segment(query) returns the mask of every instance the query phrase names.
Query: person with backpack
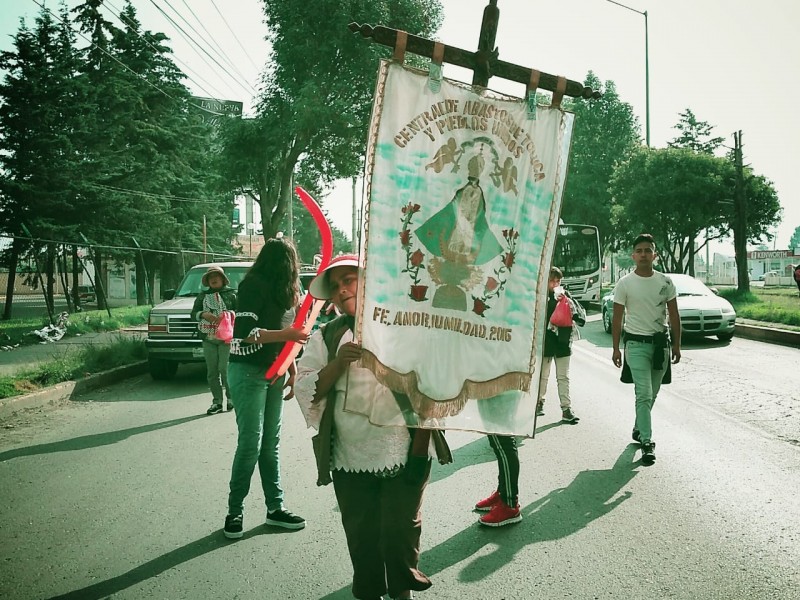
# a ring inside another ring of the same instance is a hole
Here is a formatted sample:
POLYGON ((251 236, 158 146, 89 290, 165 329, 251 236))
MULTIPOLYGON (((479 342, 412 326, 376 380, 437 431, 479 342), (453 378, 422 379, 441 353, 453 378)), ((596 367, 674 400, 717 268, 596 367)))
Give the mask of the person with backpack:
POLYGON ((230 350, 230 343, 218 338, 217 333, 224 312, 236 310, 236 291, 229 287, 230 282, 221 266, 211 265, 202 277, 201 284, 204 289, 197 295, 191 313, 198 323, 199 334, 202 340, 203 354, 206 366, 208 384, 212 394, 212 403, 206 414, 211 415, 222 412, 223 388, 227 399, 227 410, 231 411, 233 407, 230 390, 227 379, 227 372, 230 350))
POLYGON ((537 416, 543 416, 546 390, 552 363, 555 362, 557 385, 563 422, 573 424, 578 422, 579 418, 573 411, 571 407, 569 370, 573 333, 573 322, 583 327, 586 319, 585 312, 578 302, 574 300, 569 293, 561 287, 562 271, 556 267, 551 267, 548 282, 547 320, 549 325, 546 329, 541 368, 539 391, 539 398, 536 409, 537 416), (562 296, 566 296, 571 315, 569 319, 569 326, 557 326, 552 323, 551 318, 562 296))
POLYGON ((396 406, 396 400, 391 390, 382 385, 371 371, 356 364, 362 351, 354 336, 359 261, 356 255, 342 255, 334 259, 312 282, 308 289, 315 299, 331 299, 342 314, 312 335, 298 364, 295 394, 308 425, 319 431, 313 439, 318 471, 318 485, 333 483, 353 568, 352 594, 359 600, 377 600, 387 593, 394 599, 410 599, 414 592, 431 588, 432 582, 418 567, 422 521, 421 514, 422 496, 430 476, 432 446, 442 462, 447 462, 449 452, 440 433, 406 427, 397 407, 397 426, 374 426, 366 416, 373 402, 381 402, 385 406, 396 406))

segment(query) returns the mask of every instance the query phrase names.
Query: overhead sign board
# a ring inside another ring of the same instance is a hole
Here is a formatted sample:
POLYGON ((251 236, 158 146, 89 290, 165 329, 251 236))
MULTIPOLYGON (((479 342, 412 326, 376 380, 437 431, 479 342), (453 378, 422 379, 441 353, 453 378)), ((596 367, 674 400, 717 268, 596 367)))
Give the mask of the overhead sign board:
POLYGON ((190 106, 207 122, 216 122, 223 117, 234 117, 241 118, 243 110, 243 103, 238 101, 192 96, 190 106))

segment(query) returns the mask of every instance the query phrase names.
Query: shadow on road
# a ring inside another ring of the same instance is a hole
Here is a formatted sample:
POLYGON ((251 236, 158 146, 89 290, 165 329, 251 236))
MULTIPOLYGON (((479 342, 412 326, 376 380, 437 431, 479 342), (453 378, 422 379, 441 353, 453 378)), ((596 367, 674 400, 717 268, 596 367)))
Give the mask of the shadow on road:
MULTIPOLYGON (((110 597, 119 592, 151 578, 155 577, 177 566, 229 545, 231 542, 223 537, 219 529, 206 536, 160 556, 128 571, 118 576, 63 595, 53 596, 50 600, 72 599, 77 600, 97 600, 110 597)), ((239 541, 246 540, 261 535, 286 533, 285 530, 271 530, 265 526, 247 531, 239 541)))
POLYGON ((0 463, 11 459, 19 457, 87 449, 117 443, 136 435, 183 424, 201 418, 207 418, 203 415, 194 415, 177 419, 122 430, 88 435, 61 441, 13 449, 0 453, 0 463))
POLYGON ((486 546, 495 547, 491 553, 479 556, 464 566, 460 574, 460 580, 467 582, 478 581, 512 561, 515 555, 527 545, 566 537, 581 530, 594 520, 605 515, 631 496, 631 492, 627 491, 618 496, 619 492, 630 482, 637 473, 638 462, 632 460, 639 445, 629 444, 611 469, 581 471, 567 487, 554 490, 542 498, 522 508, 524 519, 519 525, 502 528, 487 528, 476 525, 468 528, 435 547, 423 553, 421 559, 424 572, 433 575, 470 558, 486 546))
MULTIPOLYGON (((522 511, 524 518, 520 524, 499 528, 481 527, 476 523, 433 548, 422 553, 420 563, 422 570, 431 576, 470 558, 487 546, 495 548, 491 553, 478 556, 463 567, 458 578, 465 583, 479 581, 512 561, 515 555, 527 545, 564 538, 581 530, 594 520, 604 516, 630 497, 631 491, 620 492, 635 476, 640 462, 632 460, 639 446, 630 443, 616 461, 611 469, 581 471, 567 487, 558 489, 524 507, 522 511)), ((348 600, 352 598, 348 586, 325 596, 319 600, 348 600)))
MULTIPOLYGON (((86 401, 98 403, 131 402, 161 402, 206 393, 210 395, 206 378, 205 365, 186 364, 180 367, 178 372, 173 379, 165 381, 155 381, 147 374, 138 376, 115 385, 115 393, 108 394, 109 387, 100 388, 90 392, 86 392, 71 400, 79 402, 86 401)), ((204 405, 203 410, 208 407, 204 405)))

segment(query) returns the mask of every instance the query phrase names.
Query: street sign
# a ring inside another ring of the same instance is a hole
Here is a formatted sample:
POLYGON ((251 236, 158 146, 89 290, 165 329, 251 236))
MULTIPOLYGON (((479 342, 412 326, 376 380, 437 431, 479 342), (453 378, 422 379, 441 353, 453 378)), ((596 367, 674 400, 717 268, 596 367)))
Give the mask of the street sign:
POLYGON ((216 123, 221 117, 234 117, 241 118, 243 109, 243 103, 238 101, 192 96, 190 106, 195 112, 199 114, 204 121, 212 123, 216 123))

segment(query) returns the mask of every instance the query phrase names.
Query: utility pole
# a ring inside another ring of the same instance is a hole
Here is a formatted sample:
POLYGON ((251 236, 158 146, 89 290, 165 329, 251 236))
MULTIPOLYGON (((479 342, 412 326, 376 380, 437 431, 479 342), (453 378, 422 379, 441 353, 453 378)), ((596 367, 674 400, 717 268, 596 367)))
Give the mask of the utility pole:
POLYGON ((747 261, 747 210, 744 183, 742 140, 742 133, 740 129, 738 132, 734 132, 734 159, 735 173, 734 218, 734 245, 737 268, 738 292, 745 293, 750 291, 747 261))
POLYGON ((353 253, 358 253, 358 225, 357 202, 357 179, 354 175, 352 179, 352 236, 351 241, 353 253))
MULTIPOLYGON (((294 190, 294 176, 292 172, 289 189, 290 189, 289 200, 287 204, 288 238, 294 244, 293 232, 294 228, 293 211, 294 193, 291 191, 294 190)), ((263 221, 262 223, 262 239, 264 230, 263 221)), ((252 255, 252 249, 251 252, 252 255)))
POLYGON ((647 11, 640 11, 614 0, 606 0, 609 2, 641 15, 644 17, 645 31, 645 76, 646 98, 645 116, 646 122, 646 145, 650 148, 650 104, 649 81, 649 42, 648 19, 648 15, 647 11))

